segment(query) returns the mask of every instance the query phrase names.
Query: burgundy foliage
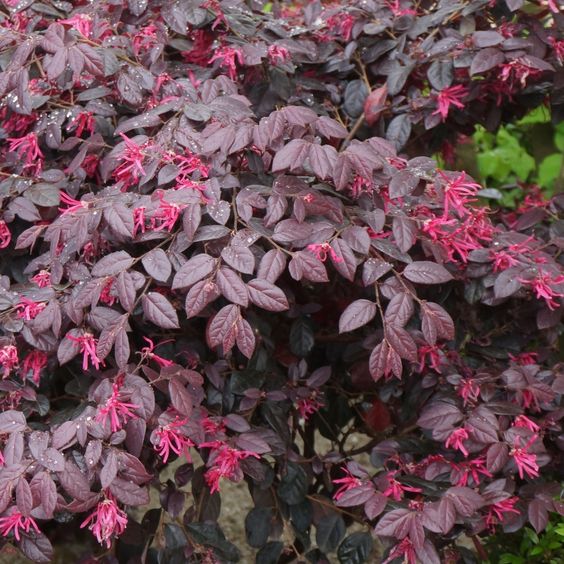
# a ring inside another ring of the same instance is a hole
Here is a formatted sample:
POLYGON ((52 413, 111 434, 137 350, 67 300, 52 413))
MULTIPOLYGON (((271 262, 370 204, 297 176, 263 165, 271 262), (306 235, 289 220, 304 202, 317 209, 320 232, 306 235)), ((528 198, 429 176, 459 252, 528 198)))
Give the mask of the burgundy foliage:
POLYGON ((441 147, 447 159, 457 136, 482 123, 491 128, 546 100, 557 119, 564 106, 564 17, 555 2, 362 0, 333 4, 278 3, 265 15, 260 1, 101 0, 89 3, 4 0, 0 16, 0 267, 0 543, 13 542, 34 562, 50 561, 53 541, 68 542, 69 534, 95 539, 85 550, 110 562, 232 562, 240 553, 218 526, 224 480, 247 483, 254 506, 245 519, 248 542, 260 563, 289 562, 306 554, 309 562, 325 562, 329 552, 345 563, 370 562, 374 533, 384 544, 387 561, 437 563, 473 557, 453 543, 463 533, 476 539, 500 527, 512 532, 529 522, 540 532, 552 511, 564 512, 558 483, 562 478, 564 368, 556 363, 564 297, 562 196, 544 202, 533 190, 515 212, 492 211, 480 204, 481 187, 465 173, 443 170, 427 155, 441 147), (160 508, 147 509, 150 489, 157 490, 160 508), (346 533, 353 520, 364 524, 364 532, 346 533), (355 448, 348 439, 353 432, 365 436, 355 448), (363 453, 370 454, 370 465, 357 462, 363 453))

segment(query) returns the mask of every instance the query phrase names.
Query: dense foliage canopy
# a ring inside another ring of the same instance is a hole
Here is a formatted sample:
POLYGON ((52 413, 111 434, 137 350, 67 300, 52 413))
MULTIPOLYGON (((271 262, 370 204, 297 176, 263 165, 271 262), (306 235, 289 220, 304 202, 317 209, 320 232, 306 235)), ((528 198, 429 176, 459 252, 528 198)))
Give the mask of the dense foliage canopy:
POLYGON ((561 497, 564 370, 557 357, 564 298, 562 195, 547 200, 529 186, 516 210, 490 209, 483 204, 492 193, 464 172, 450 172, 458 135, 472 133, 477 123, 491 130, 541 104, 548 104, 556 121, 564 114, 564 17, 556 0, 365 0, 327 3, 196 0, 101 0, 94 2, 3 0, 0 12, 0 368, 0 542, 13 542, 34 562, 52 559, 52 541, 92 531, 90 553, 110 562, 232 562, 240 553, 218 526, 224 480, 247 483, 254 505, 246 517, 247 540, 261 564, 296 561, 325 562, 331 552, 343 563, 374 561, 373 535, 382 543, 385 561, 456 562, 473 556, 454 542, 465 534, 484 555, 480 538, 498 529, 545 528, 550 511, 564 513, 561 497), (148 509, 151 488, 161 495, 148 509), (444 166, 430 158, 440 150, 444 166))

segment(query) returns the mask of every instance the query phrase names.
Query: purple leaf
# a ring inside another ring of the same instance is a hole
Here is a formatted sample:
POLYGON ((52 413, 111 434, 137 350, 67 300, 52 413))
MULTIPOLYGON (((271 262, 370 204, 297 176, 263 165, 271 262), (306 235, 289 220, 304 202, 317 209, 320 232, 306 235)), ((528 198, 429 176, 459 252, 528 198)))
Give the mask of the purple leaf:
POLYGON ((343 492, 335 503, 337 506, 344 507, 352 507, 365 504, 368 500, 374 497, 374 487, 369 484, 364 484, 360 486, 343 492))
POLYGON ((336 161, 337 153, 333 147, 329 145, 324 146, 315 144, 310 144, 309 149, 309 161, 311 168, 318 178, 324 180, 331 176, 333 171, 333 167, 336 161))
POLYGON ((271 452, 271 449, 267 442, 255 433, 249 432, 240 434, 235 441, 238 448, 259 454, 263 454, 271 452))
POLYGON ((488 449, 486 455, 486 468, 492 473, 496 473, 502 470, 502 469, 509 460, 509 450, 507 444, 500 442, 491 445, 488 449))
POLYGON ((100 480, 101 486, 105 489, 109 487, 117 476, 118 468, 118 457, 113 449, 109 451, 107 456, 106 461, 102 468, 100 472, 100 480))
POLYGON ((103 257, 96 263, 92 269, 93 276, 114 276, 129 269, 133 264, 134 260, 126 251, 117 251, 103 257))
POLYGON ((283 220, 277 224, 274 230, 274 234, 272 238, 277 242, 282 243, 292 243, 292 242, 308 238, 311 234, 312 230, 312 226, 307 223, 301 223, 294 219, 286 219, 288 220, 283 220))
POLYGON ((373 349, 369 359, 369 370, 372 377, 375 381, 379 380, 382 376, 387 376, 391 373, 399 379, 401 379, 403 369, 400 356, 388 342, 387 340, 384 340, 373 349))
POLYGON ((419 178, 417 177, 407 170, 402 170, 395 174, 392 178, 389 185, 390 195, 391 198, 397 198, 410 195, 419 184, 419 178))
POLYGON ((308 155, 310 144, 303 140, 299 139, 292 139, 289 143, 276 153, 272 163, 272 172, 280 172, 286 170, 294 171, 302 166, 308 155))
POLYGON ((347 137, 348 132, 340 123, 335 120, 325 116, 320 116, 315 123, 315 127, 318 133, 323 136, 327 139, 343 139, 347 137))
POLYGON ((383 516, 376 525, 374 532, 376 535, 394 537, 401 539, 406 537, 409 532, 410 522, 412 518, 412 514, 409 510, 400 508, 391 511, 383 516))
POLYGON ((413 300, 409 294, 401 292, 392 297, 386 309, 385 316, 385 321, 400 327, 405 326, 413 314, 414 310, 413 300))
POLYGON ((185 234, 189 241, 192 241, 197 230, 200 224, 202 215, 201 210, 201 204, 188 204, 183 213, 182 220, 183 230, 185 234))
POLYGON ((453 279, 453 278, 449 271, 442 265, 428 261, 418 261, 407 265, 402 273, 410 282, 425 284, 436 284, 445 283, 453 279))
POLYGON ((545 502, 540 499, 533 499, 528 506, 528 517, 529 521, 533 526, 537 534, 544 530, 548 522, 549 516, 546 502, 545 502))
POLYGON ((356 258, 350 246, 343 239, 335 239, 331 242, 331 246, 334 252, 329 254, 334 267, 340 274, 352 282, 354 281, 357 264, 356 258))
POLYGON ((245 357, 249 359, 252 357, 256 343, 255 335, 252 327, 244 318, 240 318, 236 325, 236 343, 238 348, 245 357))
POLYGON ((278 312, 287 310, 289 307, 288 301, 284 293, 281 289, 265 279, 256 278, 247 283, 247 289, 251 302, 268 311, 278 312))
POLYGON ((398 215, 393 218, 392 227, 392 233, 400 251, 405 253, 413 246, 416 240, 417 228, 414 221, 403 215, 398 215))
POLYGON ((132 482, 119 478, 115 478, 110 486, 110 490, 115 496, 117 500, 126 505, 140 506, 149 503, 149 495, 146 487, 143 488, 132 482))
POLYGON ((168 300, 162 294, 155 292, 148 292, 146 295, 142 296, 142 302, 143 310, 147 319, 159 327, 166 329, 172 329, 179 328, 179 323, 177 314, 174 308, 168 300))
POLYGON ((273 284, 274 284, 286 267, 286 257, 282 251, 275 249, 271 249, 261 259, 257 272, 257 278, 263 279, 273 284))
POLYGON ((176 379, 170 379, 168 388, 172 405, 181 416, 182 417, 188 417, 191 415, 194 401, 193 399, 186 389, 185 386, 176 379))
POLYGON ((190 289, 186 297, 185 303, 185 307, 187 318, 189 319, 197 315, 209 304, 219 297, 220 293, 216 283, 209 279, 207 279, 196 283, 190 289))
POLYGON ((363 266, 363 282, 364 286, 368 286, 373 284, 392 269, 393 265, 385 261, 372 258, 368 258, 365 262, 363 266))
POLYGON ((246 286, 238 274, 229 268, 225 267, 221 267, 216 276, 217 286, 223 296, 233 303, 244 307, 248 307, 249 297, 246 286))
POLYGON ((248 248, 240 246, 230 246, 224 248, 221 253, 222 259, 230 266, 234 269, 242 273, 249 274, 253 274, 255 267, 255 258, 252 252, 248 248))
POLYGON ((409 333, 403 328, 392 323, 390 323, 385 325, 385 336, 389 344, 400 357, 412 362, 418 362, 417 348, 415 342, 409 333))
POLYGON ((25 556, 35 563, 40 564, 45 564, 52 562, 53 554, 53 548, 48 538, 42 533, 34 533, 33 535, 23 534, 18 544, 19 548, 25 556))
POLYGON ((33 508, 33 498, 31 489, 29 484, 26 479, 22 476, 19 480, 16 486, 15 492, 16 498, 16 504, 19 511, 25 516, 29 516, 33 508))
POLYGON ((486 72, 504 63, 505 59, 503 52, 498 49, 493 47, 489 47, 481 50, 476 54, 472 61, 470 69, 470 74, 472 75, 486 72))
POLYGON ((372 495, 364 504, 364 511, 369 521, 374 519, 383 512, 389 499, 380 492, 376 491, 372 495))
POLYGON ((89 483, 85 475, 80 471, 78 467, 74 462, 67 460, 63 470, 62 468, 57 474, 58 480, 65 491, 74 498, 83 501, 88 499, 91 495, 89 483))
POLYGON ((25 431, 26 427, 26 419, 24 415, 21 411, 7 410, 0 413, 0 433, 4 434, 8 434, 14 432, 21 432, 25 431))
POLYGON ((178 289, 190 287, 210 274, 214 271, 217 265, 217 260, 206 254, 198 254, 189 260, 182 266, 173 279, 172 289, 178 289))
POLYGON ((448 340, 454 339, 455 333, 454 323, 451 317, 440 305, 430 302, 421 302, 422 320, 422 331, 425 338, 429 344, 434 345, 438 337, 448 340))
POLYGON ((151 277, 160 282, 166 282, 169 278, 172 271, 172 267, 166 253, 161 249, 157 248, 150 251, 145 255, 143 257, 141 261, 147 273, 151 277))
POLYGON ((339 321, 339 333, 342 333, 352 331, 369 323, 375 316, 377 312, 377 308, 375 303, 365 299, 359 299, 348 305, 341 315, 339 321))
POLYGON ((52 440, 52 444, 53 448, 63 450, 68 447, 75 443, 76 439, 76 423, 73 421, 67 421, 56 427, 53 433, 52 440))
POLYGON ((206 333, 209 346, 213 348, 220 346, 224 346, 224 353, 228 352, 235 344, 237 322, 240 318, 240 310, 238 306, 234 305, 229 305, 222 308, 211 320, 208 326, 206 333))
POLYGON ((469 487, 452 487, 447 490, 446 495, 452 500, 459 515, 465 517, 469 517, 485 504, 482 496, 469 487))
POLYGON ((328 282, 329 278, 324 264, 311 253, 307 251, 300 251, 296 253, 295 252, 288 266, 291 277, 295 280, 300 280, 304 278, 313 282, 328 282))
POLYGON ((424 429, 449 429, 464 418, 459 409, 454 405, 443 401, 438 401, 430 404, 426 407, 416 423, 424 429))
POLYGON ((109 226, 116 235, 125 238, 131 238, 133 230, 133 214, 131 210, 122 204, 116 203, 110 206, 109 206, 104 209, 104 217, 109 226))

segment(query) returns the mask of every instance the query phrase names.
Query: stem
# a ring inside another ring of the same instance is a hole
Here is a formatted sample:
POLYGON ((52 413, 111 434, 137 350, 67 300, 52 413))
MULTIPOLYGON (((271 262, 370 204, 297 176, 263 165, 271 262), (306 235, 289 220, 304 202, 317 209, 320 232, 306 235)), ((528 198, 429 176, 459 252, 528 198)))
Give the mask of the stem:
POLYGON ((472 539, 474 545, 479 556, 482 561, 487 562, 488 560, 488 556, 486 551, 484 547, 481 543, 479 539, 476 535, 472 535, 470 538, 472 539))
POLYGON ((359 117, 352 128, 348 135, 343 142, 340 150, 343 151, 350 143, 350 142, 354 137, 363 123, 365 119, 364 111, 359 117))

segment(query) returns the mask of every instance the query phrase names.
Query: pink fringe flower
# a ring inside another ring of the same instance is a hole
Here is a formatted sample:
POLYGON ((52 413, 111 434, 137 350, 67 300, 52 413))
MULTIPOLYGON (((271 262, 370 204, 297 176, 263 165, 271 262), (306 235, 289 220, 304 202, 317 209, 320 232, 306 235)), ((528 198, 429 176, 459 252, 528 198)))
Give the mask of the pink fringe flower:
POLYGON ((205 473, 205 480, 212 494, 216 492, 220 491, 219 485, 221 478, 226 478, 232 481, 237 481, 242 478, 242 473, 240 467, 240 461, 247 458, 252 457, 260 459, 259 454, 246 450, 240 450, 233 448, 221 441, 215 441, 207 443, 202 443, 198 446, 212 449, 208 463, 211 467, 205 473))
POLYGON ((150 142, 139 145, 127 137, 123 133, 119 133, 125 143, 125 147, 119 157, 122 162, 113 172, 113 176, 119 182, 123 182, 122 191, 126 191, 130 187, 136 184, 142 176, 146 175, 143 164, 146 152, 153 148, 150 142))
POLYGON ((310 397, 298 399, 296 405, 302 419, 306 421, 315 413, 322 407, 324 407, 324 403, 315 397, 317 392, 313 391, 310 396, 310 397))
POLYGON ((268 59, 271 65, 276 66, 284 63, 290 59, 290 54, 288 50, 284 47, 276 45, 270 45, 268 48, 268 59))
POLYGON ((0 349, 0 364, 3 369, 3 373, 2 378, 4 379, 9 377, 13 369, 18 367, 19 362, 18 353, 16 346, 12 345, 6 345, 0 349))
POLYGON ((490 506, 486 519, 486 524, 490 531, 494 532, 496 523, 497 524, 504 521, 506 515, 510 513, 517 514, 521 512, 514 507, 518 501, 518 497, 512 497, 496 503, 490 506))
POLYGON ((554 276, 548 273, 541 271, 539 271, 536 277, 531 279, 525 279, 519 278, 519 281, 523 284, 530 286, 535 293, 537 299, 544 299, 549 309, 553 311, 561 306, 555 298, 564 297, 564 293, 554 288, 555 285, 560 285, 564 284, 564 275, 554 276))
POLYGON ((519 476, 522 480, 525 474, 529 477, 539 477, 539 467, 537 463, 537 458, 535 454, 528 452, 528 448, 538 439, 538 435, 533 435, 525 445, 521 446, 520 436, 515 438, 514 445, 509 454, 513 457, 515 463, 518 469, 519 476))
POLYGON ((66 129, 69 132, 74 130, 76 137, 81 137, 82 133, 85 131, 92 135, 95 129, 95 121, 92 112, 87 111, 83 111, 78 114, 69 124, 66 129))
POLYGON ((397 559, 401 559, 402 564, 417 564, 417 557, 415 549, 410 539, 406 537, 390 551, 388 558, 381 564, 388 564, 397 559))
POLYGON ((36 385, 39 385, 40 381, 41 370, 47 366, 48 358, 46 352, 35 350, 28 354, 25 358, 22 365, 22 377, 25 378, 27 374, 31 373, 33 381, 36 385))
POLYGON ((209 65, 218 60, 220 68, 227 72, 227 75, 234 81, 237 77, 237 61, 240 65, 244 64, 243 54, 240 49, 226 46, 228 47, 220 47, 208 61, 209 65))
POLYGON ((58 23, 65 24, 69 26, 73 29, 77 31, 82 35, 87 38, 91 37, 93 24, 92 19, 88 14, 80 13, 76 14, 69 18, 58 20, 58 23))
POLYGON ((364 484, 363 480, 355 476, 353 476, 348 468, 343 468, 344 474, 345 472, 345 477, 333 480, 333 484, 339 484, 338 488, 333 495, 333 499, 337 501, 348 491, 359 487, 364 484))
POLYGON ((453 448, 461 451, 466 458, 469 453, 464 445, 464 441, 468 439, 469 435, 465 428, 458 428, 453 430, 445 442, 445 448, 453 448))
POLYGON ((403 497, 405 492, 420 493, 423 491, 421 488, 413 487, 408 486, 401 483, 394 478, 398 471, 392 471, 387 473, 387 477, 389 484, 387 488, 383 493, 386 497, 390 497, 396 501, 400 501, 403 497))
POLYGON ((186 423, 188 419, 179 419, 177 416, 176 420, 158 428, 155 432, 155 440, 156 438, 155 450, 161 457, 165 464, 170 456, 171 451, 179 456, 184 455, 189 464, 192 461, 189 453, 189 448, 194 446, 194 443, 187 437, 182 434, 178 429, 186 423))
POLYGON ((159 196, 160 201, 160 205, 159 207, 151 219, 151 226, 155 231, 166 230, 170 232, 173 228, 180 215, 180 213, 186 206, 186 204, 171 203, 165 200, 161 193, 159 196))
POLYGON ((466 487, 470 476, 472 477, 475 485, 480 484, 480 475, 492 478, 492 474, 486 469, 486 458, 482 456, 475 459, 461 462, 457 464, 452 462, 452 466, 454 471, 454 475, 458 477, 456 485, 460 487, 466 487))
POLYGON ((103 406, 99 407, 95 420, 105 426, 109 417, 111 432, 115 432, 121 429, 128 420, 136 418, 138 416, 129 410, 138 408, 141 406, 123 401, 118 382, 112 385, 112 395, 108 398, 103 406))
POLYGON ((97 341, 91 333, 85 332, 82 336, 78 337, 67 335, 67 338, 79 344, 81 353, 83 354, 83 361, 82 366, 83 370, 88 370, 90 361, 96 370, 105 364, 103 362, 97 355, 96 349, 97 345, 97 341))
POLYGON ((0 219, 0 249, 4 249, 10 244, 11 240, 11 233, 5 221, 0 219))
POLYGON ((519 428, 525 428, 529 430, 534 433, 538 433, 540 430, 540 426, 538 425, 525 415, 518 415, 515 419, 513 426, 519 428))
POLYGON ((124 531, 127 525, 128 519, 126 513, 118 507, 114 497, 111 493, 106 493, 106 499, 98 503, 96 508, 81 524, 80 528, 88 527, 93 533, 100 545, 105 543, 108 550, 111 546, 111 539, 120 536, 124 531))
POLYGON ((480 185, 471 181, 464 171, 459 174, 456 178, 449 177, 440 170, 439 175, 444 182, 444 210, 443 217, 447 218, 450 210, 455 210, 461 218, 469 212, 465 206, 476 199, 471 196, 475 196, 480 189, 480 185))
POLYGON ((20 138, 8 138, 8 150, 11 152, 15 152, 20 159, 24 159, 24 169, 28 169, 32 175, 38 175, 42 169, 44 156, 39 147, 37 135, 32 132, 20 138))
POLYGON ((468 94, 468 89, 462 85, 455 85, 457 86, 446 87, 437 94, 437 110, 431 115, 440 115, 443 122, 445 121, 448 116, 451 106, 461 109, 464 109, 464 104, 461 100, 468 94))
POLYGON ((461 380, 461 381, 457 390, 458 394, 463 398, 463 402, 464 406, 470 403, 475 403, 478 399, 480 391, 480 386, 471 378, 461 380))
POLYGON ((133 237, 136 237, 138 231, 144 234, 146 229, 145 220, 145 207, 140 207, 133 210, 133 223, 134 221, 133 230, 133 237))
POLYGON ((30 517, 26 517, 20 512, 16 510, 8 516, 0 518, 0 534, 4 537, 8 536, 12 531, 17 542, 21 540, 20 529, 28 534, 32 528, 38 533, 41 533, 34 519, 30 517))
POLYGON ((330 255, 332 262, 338 263, 343 262, 343 259, 338 256, 328 242, 320 244, 311 244, 307 246, 307 249, 315 255, 318 260, 325 262, 330 255))
POLYGON ((21 297, 19 303, 15 307, 17 314, 18 318, 28 321, 32 320, 48 306, 45 302, 36 302, 30 299, 25 297, 21 297))
POLYGON ((172 361, 161 357, 153 352, 156 347, 163 343, 155 345, 153 341, 146 337, 142 337, 149 345, 141 349, 141 354, 143 358, 149 358, 155 361, 161 367, 167 367, 172 365, 175 363, 172 361))
POLYGON ((35 283, 38 287, 43 288, 51 286, 51 275, 47 270, 42 270, 32 277, 31 281, 35 283))

